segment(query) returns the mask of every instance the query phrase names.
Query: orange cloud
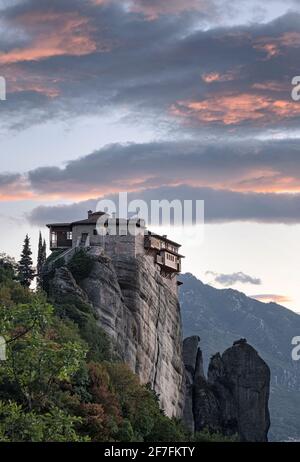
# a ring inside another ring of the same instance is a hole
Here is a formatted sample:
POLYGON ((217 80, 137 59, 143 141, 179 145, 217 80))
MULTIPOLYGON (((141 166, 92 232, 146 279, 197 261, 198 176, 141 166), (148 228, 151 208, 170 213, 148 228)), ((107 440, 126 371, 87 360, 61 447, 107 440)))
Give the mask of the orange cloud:
MULTIPOLYGON (((92 37, 93 28, 89 23, 89 19, 81 16, 76 12, 60 14, 51 12, 47 13, 31 12, 18 17, 15 21, 21 26, 33 33, 34 38, 31 44, 22 48, 16 48, 6 53, 0 53, 0 64, 10 64, 24 61, 39 60, 52 57, 66 55, 72 55, 79 56, 91 53, 100 48, 92 37)), ((99 49, 107 50, 107 45, 105 45, 99 49)))
POLYGON ((252 170, 254 171, 249 170, 244 177, 244 178, 235 183, 231 183, 231 185, 226 186, 235 191, 245 192, 254 191, 260 193, 300 193, 300 183, 299 179, 289 176, 284 176, 273 170, 252 170))
POLYGON ((10 182, 7 182, 7 184, 2 184, 0 187, 0 202, 10 201, 25 200, 32 199, 33 195, 27 182, 26 178, 22 177, 18 177, 10 182))
POLYGON ((261 301, 267 303, 271 303, 271 302, 280 304, 283 303, 289 303, 293 300, 292 299, 284 295, 268 294, 263 294, 259 295, 252 295, 251 298, 253 298, 259 301, 261 301))
POLYGON ((225 125, 235 125, 247 121, 258 121, 261 123, 268 123, 284 119, 288 119, 300 115, 300 105, 295 104, 293 101, 277 100, 259 94, 243 93, 238 95, 234 94, 223 95, 219 96, 215 95, 201 101, 180 101, 171 107, 170 112, 176 116, 198 120, 202 123, 221 123, 225 125))

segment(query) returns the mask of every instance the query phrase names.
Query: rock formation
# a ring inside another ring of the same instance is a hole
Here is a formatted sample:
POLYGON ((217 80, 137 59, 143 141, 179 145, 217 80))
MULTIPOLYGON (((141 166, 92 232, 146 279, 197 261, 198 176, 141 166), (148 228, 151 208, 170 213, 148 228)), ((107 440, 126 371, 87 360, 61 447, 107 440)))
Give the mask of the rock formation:
POLYGON ((179 290, 184 338, 199 334, 201 338, 201 348, 204 353, 204 367, 207 371, 209 358, 217 352, 223 352, 236 340, 242 337, 246 337, 250 345, 252 345, 266 361, 271 371, 271 381, 270 410, 271 426, 268 436, 270 441, 300 440, 300 361, 293 361, 291 353, 291 340, 294 336, 298 336, 300 331, 300 315, 284 307, 274 303, 263 303, 232 289, 217 289, 209 285, 204 284, 191 274, 181 274, 180 278, 183 283, 179 290))
POLYGON ((147 256, 133 257, 116 256, 112 259, 103 254, 103 249, 94 247, 87 253, 95 261, 90 274, 78 284, 66 266, 56 269, 54 277, 50 281, 49 290, 53 297, 59 301, 66 295, 71 294, 79 297, 82 301, 90 303, 97 314, 99 324, 107 333, 113 341, 120 356, 140 378, 142 383, 149 383, 160 397, 161 406, 169 417, 181 417, 184 403, 184 368, 182 358, 182 341, 180 308, 177 296, 169 287, 153 264, 153 259, 147 256))
POLYGON ((199 337, 193 336, 184 340, 183 352, 186 371, 186 397, 184 411, 184 421, 191 431, 200 431, 207 428, 214 432, 220 432, 228 436, 237 434, 241 441, 258 442, 267 441, 267 436, 270 424, 268 405, 270 381, 270 371, 268 366, 259 356, 256 350, 243 339, 234 343, 232 347, 226 350, 222 356, 218 353, 212 357, 209 365, 207 380, 204 375, 203 370, 202 352, 198 347, 199 337))

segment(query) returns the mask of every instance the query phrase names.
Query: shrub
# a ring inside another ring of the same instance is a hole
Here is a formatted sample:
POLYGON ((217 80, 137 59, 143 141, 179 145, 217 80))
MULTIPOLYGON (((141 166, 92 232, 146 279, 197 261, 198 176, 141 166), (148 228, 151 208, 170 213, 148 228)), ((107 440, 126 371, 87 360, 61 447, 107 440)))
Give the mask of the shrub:
POLYGON ((237 436, 236 435, 230 436, 226 436, 218 432, 213 432, 208 429, 204 429, 203 431, 195 433, 193 436, 192 441, 195 442, 237 442, 238 440, 237 436))
POLYGON ((33 411, 27 412, 19 405, 14 402, 5 403, 0 401, 0 442, 78 442, 89 441, 89 438, 80 436, 75 430, 74 425, 78 425, 81 421, 80 418, 71 416, 56 407, 52 408, 48 413, 43 414, 39 414, 33 411))
POLYGON ((77 283, 88 277, 93 267, 94 263, 93 259, 87 255, 86 251, 82 249, 81 249, 75 253, 68 264, 68 268, 71 272, 77 283))

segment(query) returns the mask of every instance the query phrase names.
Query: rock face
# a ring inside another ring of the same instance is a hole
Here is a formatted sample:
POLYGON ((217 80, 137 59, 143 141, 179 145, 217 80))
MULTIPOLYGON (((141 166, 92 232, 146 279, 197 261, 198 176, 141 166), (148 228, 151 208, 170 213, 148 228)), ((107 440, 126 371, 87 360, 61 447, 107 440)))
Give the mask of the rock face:
POLYGON ((217 289, 203 283, 190 274, 181 274, 180 278, 183 283, 179 292, 183 325, 184 337, 201 334, 201 348, 203 352, 205 370, 207 370, 209 358, 217 352, 222 352, 236 340, 241 337, 246 337, 248 341, 259 353, 264 358, 271 370, 270 412, 271 426, 268 436, 270 441, 300 440, 300 361, 293 361, 291 353, 291 339, 300 333, 300 315, 284 307, 274 303, 263 303, 251 298, 240 292, 230 289, 217 289))
POLYGON ((120 356, 140 378, 142 383, 149 383, 160 397, 161 406, 169 417, 182 417, 184 398, 184 367, 182 359, 182 341, 180 308, 177 296, 168 286, 153 263, 153 259, 147 256, 133 257, 118 256, 112 259, 104 255, 102 251, 96 252, 94 248, 88 255, 95 261, 92 270, 87 278, 77 284, 72 275, 66 267, 56 269, 54 278, 50 282, 50 293, 58 300, 65 295, 72 294, 91 304, 98 316, 100 326, 104 329, 113 341, 120 356))
POLYGON ((222 356, 218 353, 212 357, 209 365, 207 380, 204 375, 203 370, 202 352, 198 347, 199 338, 194 336, 184 340, 183 352, 186 368, 186 397, 184 411, 184 420, 191 431, 200 431, 207 428, 215 432, 220 432, 228 436, 238 434, 240 441, 259 442, 267 441, 267 436, 270 425, 268 405, 270 382, 270 371, 268 366, 259 356, 255 349, 243 339, 237 342, 230 348, 225 351, 222 356))

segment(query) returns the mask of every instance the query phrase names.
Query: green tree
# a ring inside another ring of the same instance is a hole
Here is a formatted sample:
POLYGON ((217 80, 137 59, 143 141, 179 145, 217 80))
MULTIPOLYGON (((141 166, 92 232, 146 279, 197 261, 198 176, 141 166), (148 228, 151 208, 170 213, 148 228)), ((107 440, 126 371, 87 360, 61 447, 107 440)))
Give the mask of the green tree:
POLYGON ((45 414, 39 414, 34 411, 27 412, 19 405, 15 402, 11 401, 7 403, 0 401, 0 442, 82 442, 89 441, 89 437, 82 437, 76 432, 75 425, 81 424, 81 419, 67 414, 62 410, 55 407, 45 414))
POLYGON ((33 297, 31 303, 18 305, 8 308, 0 306, 0 331, 7 341, 7 360, 0 364, 0 389, 2 384, 6 390, 10 388, 22 404, 30 411, 50 408, 55 404, 60 391, 59 387, 60 383, 69 381, 78 370, 83 362, 86 354, 86 348, 84 342, 71 337, 69 332, 66 336, 66 327, 64 323, 61 335, 59 321, 53 314, 53 308, 40 295, 33 297))
POLYGON ((15 260, 4 253, 0 253, 0 284, 4 284, 10 281, 15 279, 17 274, 17 264, 15 260))
POLYGON ((106 366, 109 374, 112 387, 119 397, 121 407, 123 416, 130 421, 134 434, 134 441, 138 442, 147 440, 148 435, 150 435, 154 429, 156 420, 161 418, 162 415, 158 404, 156 395, 146 386, 141 386, 139 379, 136 375, 132 373, 128 366, 124 364, 111 364, 107 363, 106 366))
POLYGON ((32 257, 32 253, 30 243, 30 239, 27 234, 24 241, 24 243, 23 248, 18 266, 18 276, 20 283, 24 286, 29 288, 33 279, 34 279, 34 273, 32 257))
POLYGON ((44 264, 45 266, 46 258, 46 244, 45 240, 43 241, 41 232, 40 231, 39 236, 38 252, 37 263, 37 287, 38 289, 42 289, 43 283, 43 279, 42 275, 44 264))

